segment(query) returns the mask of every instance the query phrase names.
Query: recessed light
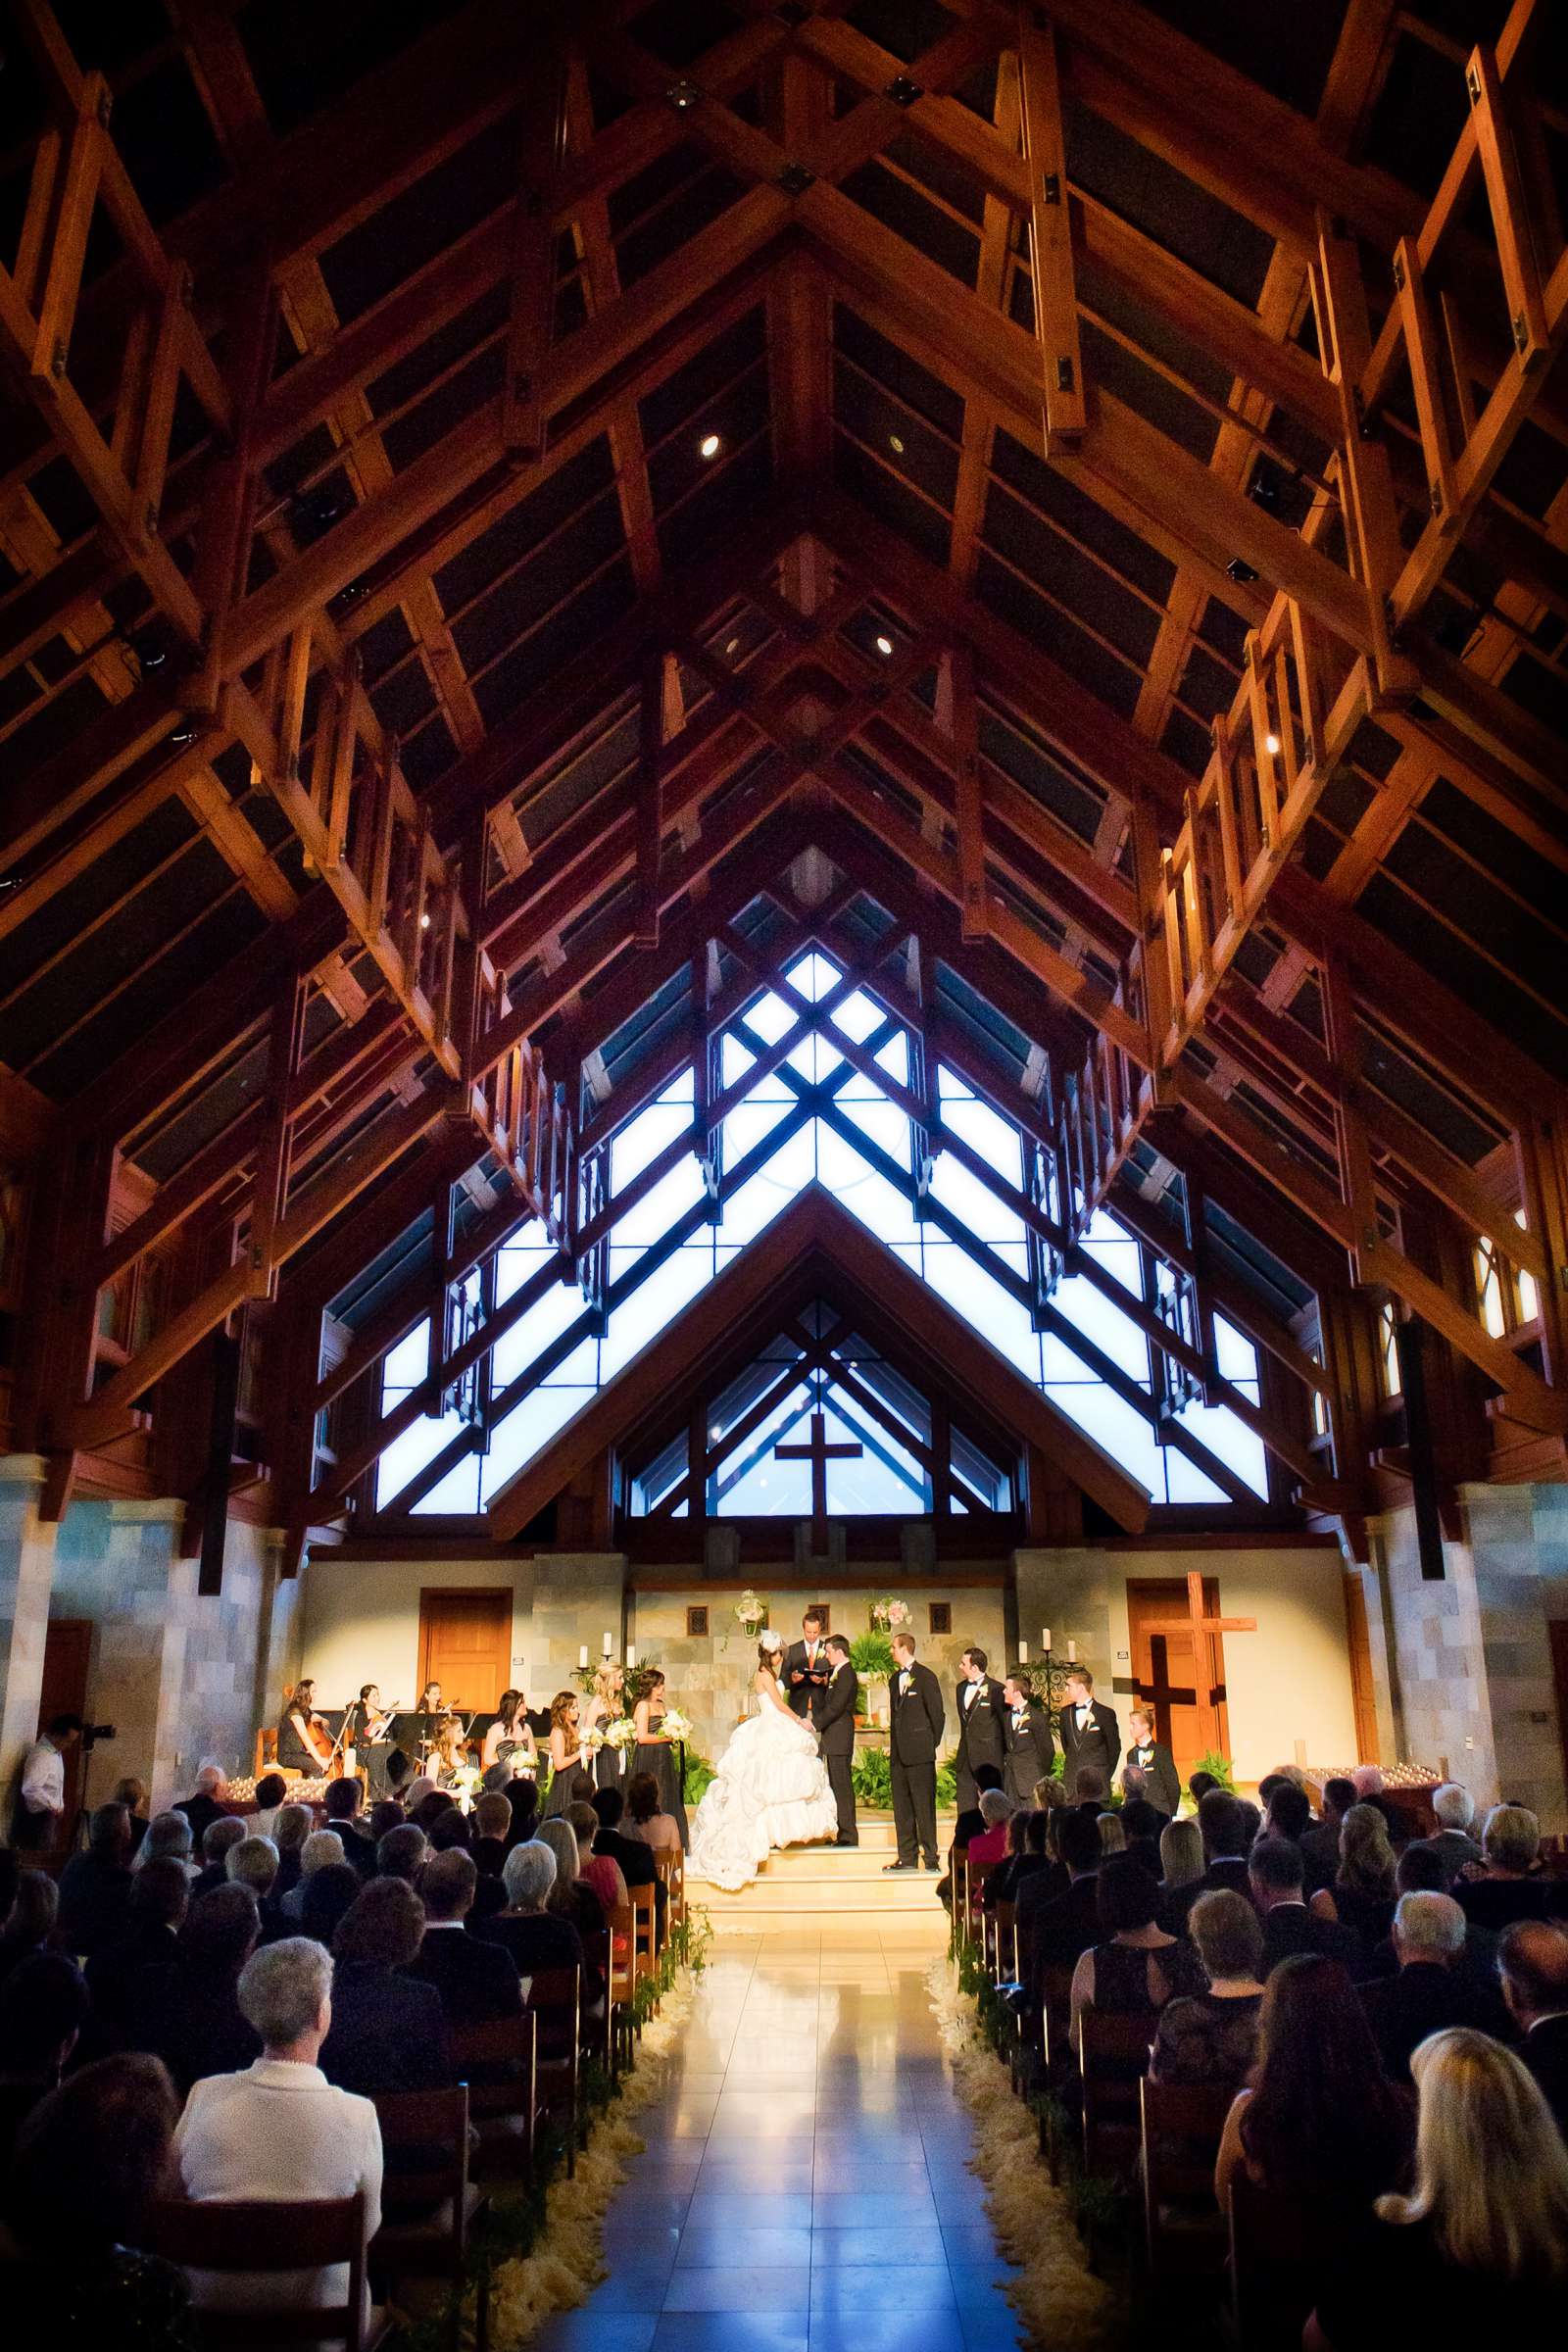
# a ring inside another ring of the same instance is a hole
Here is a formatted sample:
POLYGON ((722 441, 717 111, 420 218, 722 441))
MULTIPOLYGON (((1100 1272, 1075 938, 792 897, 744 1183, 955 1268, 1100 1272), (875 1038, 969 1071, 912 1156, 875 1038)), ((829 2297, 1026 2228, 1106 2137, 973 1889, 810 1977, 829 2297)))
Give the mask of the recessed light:
POLYGON ((710 460, 717 456, 722 446, 721 437, 715 432, 708 432, 699 442, 699 454, 705 460, 710 460))
POLYGON ((1281 740, 1275 732, 1269 732, 1265 739, 1265 746, 1267 753, 1271 756, 1277 756, 1281 750, 1281 740))
POLYGON ((423 911, 420 916, 420 926, 421 930, 426 931, 430 928, 431 918, 428 911, 423 911))
POLYGON ((889 433, 889 446, 895 455, 901 455, 905 453, 906 445, 904 439, 897 432, 889 433))
POLYGON ((885 634, 878 634, 874 641, 876 651, 885 658, 890 658, 894 651, 894 644, 890 637, 885 634))
POLYGON ((734 656, 739 649, 740 641, 739 636, 732 636, 727 641, 724 648, 726 658, 734 656))

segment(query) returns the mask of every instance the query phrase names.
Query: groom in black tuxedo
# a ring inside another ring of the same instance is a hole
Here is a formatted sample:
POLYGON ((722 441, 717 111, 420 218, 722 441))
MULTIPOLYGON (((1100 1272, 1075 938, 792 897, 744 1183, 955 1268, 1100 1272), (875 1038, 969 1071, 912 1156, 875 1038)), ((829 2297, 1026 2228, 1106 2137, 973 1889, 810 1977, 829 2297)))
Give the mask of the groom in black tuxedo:
POLYGON ((856 1847, 858 1840, 853 1774, 855 1716, 858 1693, 858 1678, 850 1662, 850 1644, 841 1637, 833 1636, 824 1644, 829 1677, 820 1697, 816 1719, 821 1753, 838 1811, 838 1847, 856 1847))
POLYGON ((820 1709, 830 1670, 820 1612, 813 1608, 806 1611, 803 1618, 803 1640, 790 1645, 784 1662, 783 1681, 788 1703, 796 1714, 820 1729, 820 1709))

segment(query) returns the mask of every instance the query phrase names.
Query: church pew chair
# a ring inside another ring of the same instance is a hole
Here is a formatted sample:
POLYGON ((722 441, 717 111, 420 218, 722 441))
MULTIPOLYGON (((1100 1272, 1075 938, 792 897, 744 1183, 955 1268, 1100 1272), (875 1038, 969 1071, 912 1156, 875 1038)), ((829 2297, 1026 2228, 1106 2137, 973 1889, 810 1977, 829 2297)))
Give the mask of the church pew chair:
POLYGON ((630 1903, 613 1907, 606 1914, 611 1951, 607 1977, 608 1998, 612 2010, 612 2043, 616 2072, 631 2063, 633 2041, 635 2037, 635 1988, 637 1980, 634 1948, 635 1913, 630 1903))
POLYGON ((576 1967, 537 1972, 531 1977, 525 2006, 536 2022, 537 2037, 535 2074, 540 2111, 559 2124, 566 2136, 568 2178, 574 2177, 581 2125, 580 2071, 581 1971, 576 1967))
POLYGON ((581 2024, 582 2050, 585 2059, 599 2062, 612 2081, 616 2072, 615 2030, 615 2006, 612 1996, 612 1939, 609 1929, 582 1935, 585 1967, 584 1995, 581 2024), (604 1988, 602 1999, 590 2005, 586 1996, 587 1982, 595 1972, 604 1988))
POLYGON ((498 2174, 532 2175, 538 2106, 538 2020, 526 2009, 512 2018, 450 2027, 449 2045, 455 2069, 467 2093, 469 2114, 478 2132, 477 2171, 483 2178, 498 2174))
POLYGON ((1229 2086, 1160 2084, 1145 2077, 1139 2084, 1147 2256, 1151 2278, 1157 2283, 1173 2278, 1218 2275, 1226 2258, 1227 2227, 1214 2195, 1214 2170, 1224 2127, 1235 2094, 1229 2086))
POLYGON ((965 1853, 962 1878, 961 1932, 966 1941, 983 1944, 985 1913, 980 1905, 985 1883, 994 1865, 972 1861, 965 1853))
POLYGON ((1240 2170, 1231 2181, 1228 2222, 1231 2330, 1236 2344, 1249 2352, 1297 2352, 1306 2319, 1315 2305, 1326 2268, 1336 2245, 1343 2243, 1344 2215, 1311 2199, 1283 2195, 1257 2187, 1240 2170))
MULTIPOLYGON (((1038 2062, 1038 2085, 1047 2092, 1059 2094, 1070 2083, 1076 2063, 1069 2036, 1071 1967, 1053 1966, 1040 1971, 1040 2005, 1033 2020, 1033 2050, 1038 2062)), ((1054 2102, 1049 2100, 1040 2117, 1040 2148, 1054 2185, 1060 2180, 1061 2147, 1054 2102)))
POLYGON ((636 1977, 652 1982, 657 1972, 657 1912, 656 1891, 653 1884, 631 1889, 631 1907, 634 1919, 633 1937, 633 1952, 636 1977))
POLYGON ((685 1921, 686 1913, 683 1857, 678 1848, 673 1854, 660 1854, 656 1856, 656 1874, 666 1889, 666 1918, 670 1932, 685 1921))
POLYGON ((1115 2171, 1134 2155, 1138 2147, 1140 2078, 1146 2073, 1157 2020, 1152 2015, 1102 2013, 1089 2006, 1081 2014, 1079 2054, 1085 2168, 1092 2174, 1115 2171))
MULTIPOLYGON (((448 2090, 378 2095, 374 2100, 385 2155, 404 2154, 409 2161, 383 2177, 383 2221, 368 2251, 372 2279, 435 2278, 457 2288, 464 2278, 470 2232, 489 2201, 469 2178, 469 2092, 462 2086, 448 2090), (391 2218, 386 2218, 390 2190, 395 2191, 391 2218)), ((490 2278, 486 2264, 476 2282, 475 2352, 488 2352, 490 2278)), ((462 2332, 462 2298, 454 2292, 448 2317, 448 2352, 459 2352, 462 2332)))
POLYGON ((375 2352, 389 2332, 384 2314, 367 2311, 366 2201, 362 2192, 345 2199, 285 2201, 164 2201, 149 2216, 147 2247, 187 2271, 211 2273, 226 2278, 247 2273, 268 2280, 301 2270, 347 2266, 348 2289, 344 2303, 287 2311, 262 2300, 248 2306, 240 2301, 193 2314, 195 2342, 206 2352, 244 2352, 248 2346, 341 2344, 345 2352, 375 2352))
POLYGON ((991 1946, 991 1970, 993 1981, 999 1988, 1017 1983, 1017 1954, 1014 1905, 1003 1901, 989 1914, 991 1946))

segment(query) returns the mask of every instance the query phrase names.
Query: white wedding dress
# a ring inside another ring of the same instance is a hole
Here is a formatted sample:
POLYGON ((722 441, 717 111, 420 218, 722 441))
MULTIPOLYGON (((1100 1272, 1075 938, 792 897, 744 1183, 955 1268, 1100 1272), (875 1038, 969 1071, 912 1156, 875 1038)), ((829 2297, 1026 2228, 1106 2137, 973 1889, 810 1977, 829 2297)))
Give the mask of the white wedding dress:
POLYGON ((837 1837, 838 1811, 812 1728, 794 1715, 777 1696, 758 1689, 759 1713, 737 1727, 691 1825, 690 1872, 725 1891, 736 1891, 753 1881, 771 1849, 837 1837))

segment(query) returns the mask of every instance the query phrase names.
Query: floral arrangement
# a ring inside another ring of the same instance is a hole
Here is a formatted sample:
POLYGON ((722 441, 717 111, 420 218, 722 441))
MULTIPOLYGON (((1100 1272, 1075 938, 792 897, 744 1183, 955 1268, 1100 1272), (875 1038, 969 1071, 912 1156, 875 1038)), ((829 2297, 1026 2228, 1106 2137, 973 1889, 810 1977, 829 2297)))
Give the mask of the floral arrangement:
POLYGON ((907 1628, 912 1622, 912 1612, 907 1603, 890 1596, 883 1596, 870 1603, 869 1620, 872 1632, 887 1635, 907 1628))
POLYGON ((484 1784, 482 1772, 474 1765, 455 1767, 443 1775, 444 1784, 459 1800, 462 1809, 466 1810, 483 1790, 484 1784))
POLYGON ((662 1729, 666 1738, 679 1741, 688 1740, 692 1736, 694 1727, 689 1717, 677 1708, 671 1708, 663 1717, 662 1729))
POLYGON ((769 1613, 769 1603, 749 1588, 735 1604, 733 1614, 743 1633, 753 1640, 766 1624, 769 1613))

